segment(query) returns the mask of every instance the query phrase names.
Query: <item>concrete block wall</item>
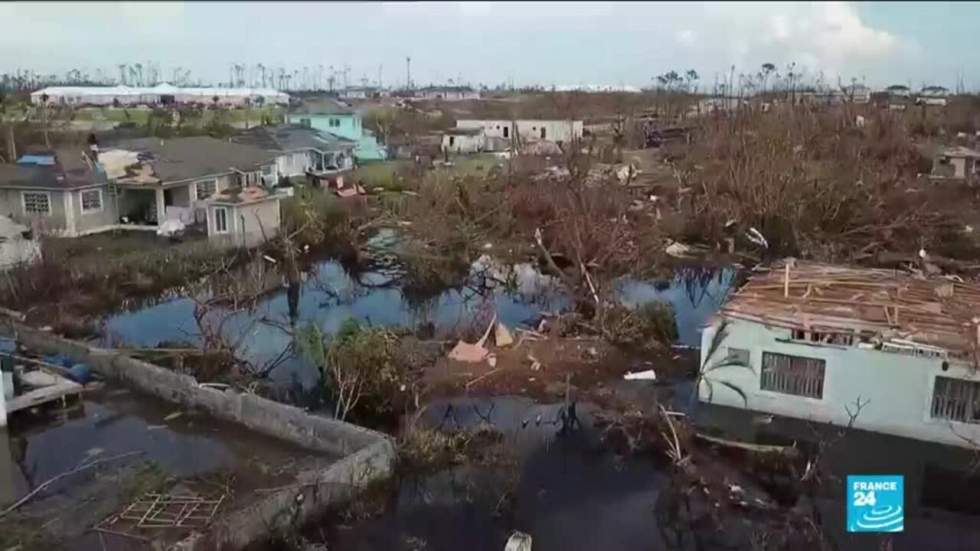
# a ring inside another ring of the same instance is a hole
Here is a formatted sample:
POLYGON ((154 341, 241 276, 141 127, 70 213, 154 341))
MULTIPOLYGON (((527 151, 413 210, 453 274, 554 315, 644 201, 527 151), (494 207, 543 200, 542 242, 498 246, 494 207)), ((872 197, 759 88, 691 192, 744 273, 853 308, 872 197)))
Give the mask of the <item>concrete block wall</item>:
POLYGON ((298 408, 253 395, 199 386, 196 379, 119 353, 67 339, 14 322, 9 323, 18 341, 35 350, 66 355, 75 361, 89 363, 94 370, 105 377, 171 402, 205 411, 215 417, 240 424, 252 430, 295 444, 304 448, 341 457, 324 468, 300 473, 296 484, 265 496, 251 505, 224 515, 217 519, 206 534, 194 534, 171 549, 190 550, 238 549, 266 535, 272 530, 279 530, 311 520, 331 507, 347 501, 371 483, 388 478, 393 474, 396 452, 392 440, 384 434, 338 420, 308 413, 298 408))

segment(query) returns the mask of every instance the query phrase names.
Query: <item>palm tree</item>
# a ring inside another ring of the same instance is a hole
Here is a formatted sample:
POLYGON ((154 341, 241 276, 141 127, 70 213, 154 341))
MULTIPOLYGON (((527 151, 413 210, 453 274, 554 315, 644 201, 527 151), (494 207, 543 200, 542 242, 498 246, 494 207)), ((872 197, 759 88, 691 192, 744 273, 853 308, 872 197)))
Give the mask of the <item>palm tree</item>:
POLYGON ((46 147, 49 148, 51 147, 48 130, 47 111, 47 103, 49 98, 48 94, 44 93, 41 95, 42 105, 42 110, 43 132, 46 147))

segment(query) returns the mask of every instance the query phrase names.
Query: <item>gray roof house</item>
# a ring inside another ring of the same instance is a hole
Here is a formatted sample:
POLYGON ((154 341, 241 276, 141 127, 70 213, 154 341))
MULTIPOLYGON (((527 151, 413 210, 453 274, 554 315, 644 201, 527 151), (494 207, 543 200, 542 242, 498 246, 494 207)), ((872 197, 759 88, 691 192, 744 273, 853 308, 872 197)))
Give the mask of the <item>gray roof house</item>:
POLYGON ((253 146, 276 154, 276 164, 277 180, 286 177, 304 176, 309 173, 316 175, 329 174, 353 169, 354 151, 358 142, 337 135, 300 124, 283 124, 285 125, 256 127, 242 132, 230 139, 235 143, 253 146))
POLYGON ((35 233, 67 236, 71 237, 110 229, 118 222, 113 205, 114 198, 108 193, 106 174, 90 154, 82 149, 65 148, 57 150, 40 150, 20 157, 15 164, 0 164, 0 214, 31 228, 35 233))
POLYGON ((276 154, 254 146, 233 143, 209 137, 186 137, 173 139, 145 138, 118 142, 99 154, 99 160, 104 168, 108 179, 118 191, 117 204, 118 214, 127 221, 148 226, 156 226, 168 219, 176 219, 187 225, 205 222, 203 201, 228 188, 243 188, 251 186, 271 186, 276 183, 275 166, 276 154))

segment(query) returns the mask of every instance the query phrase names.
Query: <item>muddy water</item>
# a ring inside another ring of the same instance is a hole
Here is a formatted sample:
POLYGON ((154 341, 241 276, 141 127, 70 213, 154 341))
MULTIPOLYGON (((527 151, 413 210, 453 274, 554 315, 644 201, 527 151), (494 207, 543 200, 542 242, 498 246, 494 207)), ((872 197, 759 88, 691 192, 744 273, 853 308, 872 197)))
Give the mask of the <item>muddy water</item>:
MULTIPOLYGON (((362 274, 355 281, 337 262, 329 261, 319 264, 297 291, 298 298, 291 309, 290 292, 285 288, 264 298, 254 311, 231 315, 224 323, 223 332, 233 342, 237 342, 240 355, 257 365, 267 365, 292 343, 286 328, 310 322, 315 323, 327 334, 335 332, 345 320, 352 318, 372 324, 417 328, 430 325, 437 337, 467 327, 476 314, 493 308, 500 320, 512 327, 530 323, 543 313, 568 307, 568 299, 552 278, 542 275, 530 265, 498 266, 483 257, 473 265, 469 285, 461 289, 449 289, 422 303, 412 300, 399 286, 385 286, 391 277, 377 272, 362 274), (485 278, 489 274, 512 283, 507 285, 485 278)), ((699 342, 699 328, 721 302, 731 284, 733 270, 719 270, 690 276, 685 272, 670 280, 659 282, 623 280, 616 290, 625 304, 634 305, 653 300, 669 302, 675 310, 681 343, 695 345, 699 342)), ((194 304, 190 299, 182 298, 110 317, 105 322, 106 343, 112 345, 156 346, 165 341, 195 341, 200 331, 194 320, 194 304)), ((295 358, 290 358, 270 374, 279 385, 305 390, 313 389, 320 378, 317 370, 295 358)), ((210 319, 216 324, 225 314, 216 311, 210 319)))

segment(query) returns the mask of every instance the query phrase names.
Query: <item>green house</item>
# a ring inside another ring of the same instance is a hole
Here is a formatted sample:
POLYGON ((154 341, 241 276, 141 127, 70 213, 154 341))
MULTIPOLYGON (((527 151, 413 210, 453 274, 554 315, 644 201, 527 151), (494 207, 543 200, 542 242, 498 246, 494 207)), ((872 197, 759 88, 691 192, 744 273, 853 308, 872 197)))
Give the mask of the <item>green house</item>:
POLYGON ((287 115, 287 123, 307 126, 358 142, 354 152, 356 160, 361 161, 382 160, 387 158, 385 148, 379 144, 375 136, 371 131, 364 129, 360 115, 353 109, 337 101, 327 98, 320 98, 313 100, 307 101, 291 110, 287 115))

